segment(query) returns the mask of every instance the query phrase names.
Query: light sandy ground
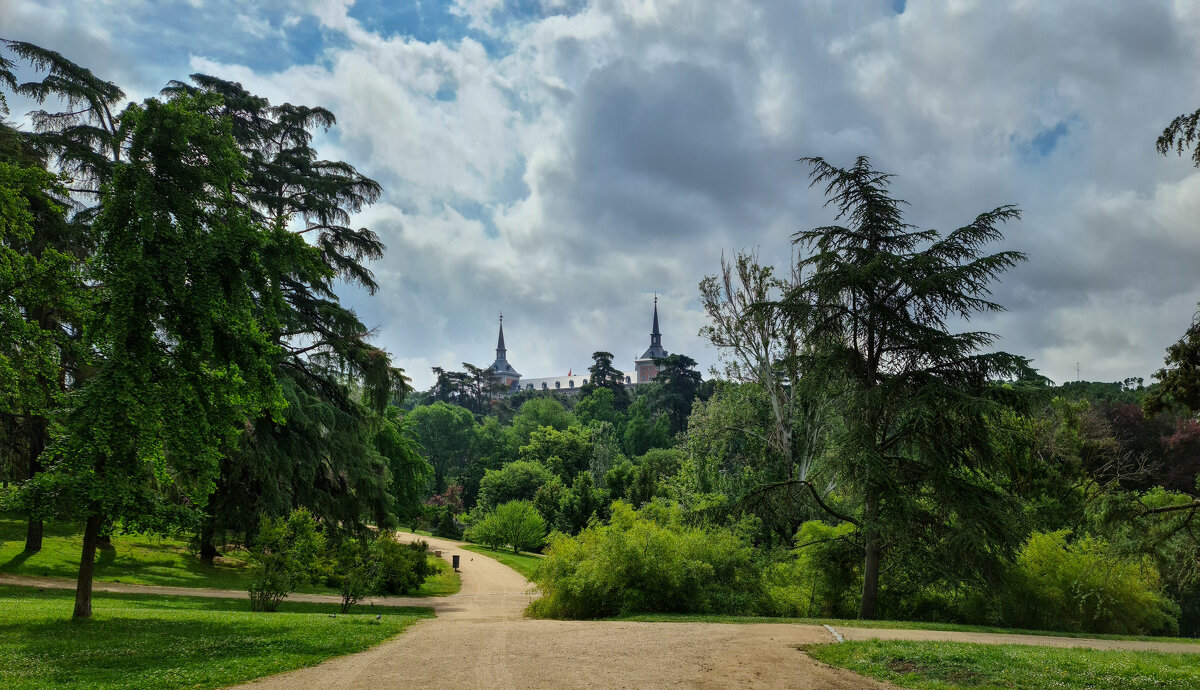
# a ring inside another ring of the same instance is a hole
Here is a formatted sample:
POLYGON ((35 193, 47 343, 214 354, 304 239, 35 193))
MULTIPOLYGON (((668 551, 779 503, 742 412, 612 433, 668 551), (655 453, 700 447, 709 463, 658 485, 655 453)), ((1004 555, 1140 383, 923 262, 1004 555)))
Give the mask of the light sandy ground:
MULTIPOLYGON (((529 583, 518 573, 483 555, 460 549, 455 541, 425 538, 447 560, 458 553, 463 587, 458 595, 423 598, 377 598, 374 605, 432 606, 439 617, 417 623, 405 633, 365 652, 333 659, 317 666, 259 680, 252 688, 478 688, 685 687, 880 688, 892 687, 815 661, 796 649, 801 644, 833 642, 832 634, 821 626, 776 624, 649 623, 601 621, 549 621, 524 619, 521 613, 532 597, 529 583)), ((897 639, 1200 653, 1200 644, 916 630, 897 630, 838 627, 846 640, 897 639)), ((222 597, 246 597, 246 592, 96 583, 96 590, 222 597)), ((0 576, 0 583, 72 588, 73 581, 0 576)), ((329 595, 292 595, 302 601, 338 601, 329 595)), ((401 533, 401 539, 414 539, 413 535, 401 533)))
POLYGON ((459 548, 455 542, 427 539, 446 559, 456 552, 461 556, 462 590, 459 596, 423 600, 437 610, 438 618, 420 622, 399 637, 364 652, 331 660, 310 668, 270 677, 251 685, 255 688, 532 688, 761 687, 838 689, 888 686, 816 662, 795 649, 800 644, 830 642, 833 637, 820 626, 543 621, 522 618, 522 611, 532 597, 523 576, 491 559, 459 548))

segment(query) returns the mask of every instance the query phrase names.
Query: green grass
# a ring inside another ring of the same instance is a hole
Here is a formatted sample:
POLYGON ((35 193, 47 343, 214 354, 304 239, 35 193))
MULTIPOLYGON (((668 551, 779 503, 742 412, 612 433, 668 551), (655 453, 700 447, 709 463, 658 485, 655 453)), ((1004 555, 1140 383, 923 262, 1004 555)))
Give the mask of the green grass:
MULTIPOLYGON (((189 553, 185 539, 148 535, 125 534, 112 536, 112 548, 97 550, 95 581, 159 586, 196 587, 232 590, 246 590, 252 577, 250 564, 235 550, 215 559, 214 565, 203 564, 197 556, 189 553)), ((82 546, 82 537, 76 526, 65 523, 47 523, 42 550, 33 555, 24 554, 25 521, 0 517, 0 573, 29 576, 76 579, 82 546)), ((460 578, 442 559, 430 557, 438 569, 438 574, 426 580, 419 589, 406 596, 443 596, 458 592, 461 586, 460 578)), ((319 585, 304 585, 298 591, 303 593, 338 594, 337 590, 319 585)))
POLYGON ((989 645, 960 643, 890 641, 865 641, 805 646, 804 651, 816 659, 904 687, 940 690, 950 688, 1084 688, 1097 690, 1135 688, 1192 689, 1200 686, 1200 655, 1006 645, 989 645))
POLYGON ((329 616, 338 610, 336 605, 285 602, 277 613, 251 613, 245 600, 97 593, 93 603, 93 618, 83 622, 71 622, 74 592, 0 586, 0 686, 7 688, 78 687, 156 688, 161 687, 218 687, 314 664, 331 657, 361 651, 398 634, 414 622, 433 615, 431 609, 359 606, 349 615, 329 616))
POLYGON ((827 624, 837 628, 900 629, 955 631, 978 633, 1018 634, 1044 636, 1135 641, 1173 642, 1200 644, 1200 638, 1163 637, 1037 630, 948 623, 913 621, 835 619, 827 618, 794 618, 705 614, 665 614, 634 614, 618 617, 613 620, 652 622, 696 622, 742 624, 763 623, 776 623, 818 625, 827 624))
MULTIPOLYGON (((95 576, 96 581, 163 586, 202 587, 239 590, 247 588, 250 575, 249 565, 235 553, 217 558, 213 566, 203 564, 196 556, 189 554, 185 540, 149 535, 115 535, 112 539, 112 548, 98 549, 95 576)), ((63 523, 47 523, 41 551, 31 555, 23 554, 25 525, 23 520, 0 518, 0 573, 74 579, 77 575, 83 537, 74 525, 63 523)))
POLYGON ((483 546, 472 544, 468 544, 461 547, 467 550, 488 556, 517 571, 527 579, 531 580, 534 571, 542 560, 543 556, 525 553, 515 554, 510 550, 493 550, 483 546))
POLYGON ((450 564, 440 558, 430 555, 427 560, 437 569, 436 574, 428 577, 416 591, 405 596, 444 596, 457 593, 461 587, 461 579, 458 573, 454 572, 450 564))

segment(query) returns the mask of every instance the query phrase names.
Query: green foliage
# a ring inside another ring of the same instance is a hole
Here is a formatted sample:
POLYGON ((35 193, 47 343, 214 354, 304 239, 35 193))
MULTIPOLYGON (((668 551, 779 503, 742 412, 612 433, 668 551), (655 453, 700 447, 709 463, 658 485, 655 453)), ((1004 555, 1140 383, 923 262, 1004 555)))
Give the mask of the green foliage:
POLYGON ((554 397, 545 396, 531 398, 523 403, 517 412, 508 431, 508 442, 514 457, 521 447, 528 445, 534 432, 543 427, 547 427, 560 431, 565 431, 576 423, 575 417, 554 397))
POLYGON ((588 470, 594 451, 590 432, 573 425, 562 431, 547 427, 538 428, 531 433, 528 444, 520 447, 520 460, 543 464, 559 477, 565 481, 582 471, 588 470))
POLYGON ((843 487, 862 505, 857 517, 840 512, 832 516, 862 525, 865 546, 862 618, 877 616, 882 541, 907 542, 914 537, 957 547, 940 553, 945 565, 967 576, 997 567, 995 555, 1011 548, 1019 537, 1015 505, 992 479, 1001 467, 990 437, 989 416, 1020 400, 1017 390, 989 382, 1031 375, 1025 359, 1005 353, 980 353, 996 339, 989 332, 950 332, 951 319, 968 320, 977 314, 1003 310, 988 298, 990 283, 1026 257, 1017 251, 984 254, 984 246, 1003 239, 998 226, 1021 217, 1016 206, 1002 206, 981 214, 968 224, 944 235, 934 230, 917 230, 903 220, 903 201, 890 196, 891 175, 874 170, 864 156, 847 169, 839 168, 819 158, 805 158, 813 185, 823 185, 829 203, 849 226, 826 226, 796 233, 793 242, 809 252, 797 264, 805 278, 790 289, 779 306, 805 327, 802 369, 818 390, 837 393, 843 421, 833 440, 837 450, 827 455, 843 487))
POLYGON ((1086 536, 1069 543, 1067 530, 1048 533, 1034 533, 1022 548, 1007 576, 1004 592, 998 599, 1006 624, 1020 627, 1101 633, 1147 634, 1177 631, 1178 608, 1161 593, 1158 572, 1149 558, 1121 558, 1102 540, 1086 536))
POLYGON ((433 532, 433 536, 456 540, 462 537, 462 531, 455 520, 453 512, 448 508, 444 508, 439 511, 439 518, 433 532))
POLYGON ((673 436, 685 428, 695 400, 702 384, 702 376, 695 368, 697 363, 689 357, 679 354, 674 354, 654 361, 662 369, 653 380, 659 384, 655 390, 654 401, 656 408, 661 409, 669 421, 669 434, 673 436))
POLYGON ((466 538, 493 548, 498 548, 505 545, 510 546, 516 555, 523 551, 532 551, 541 547, 546 537, 546 522, 529 501, 509 501, 488 512, 467 531, 466 538))
POLYGON ((678 473, 686 458, 685 452, 677 449, 652 449, 634 461, 625 459, 610 470, 605 476, 605 483, 613 499, 621 499, 636 507, 644 505, 658 496, 667 495, 666 481, 678 473))
POLYGON ((853 617, 858 607, 858 591, 861 586, 861 544, 855 539, 856 527, 848 522, 835 526, 819 521, 809 521, 802 525, 795 538, 798 547, 792 551, 792 558, 768 566, 764 573, 766 607, 773 615, 805 617, 815 616, 841 618, 853 617))
POLYGON ((602 518, 606 504, 607 492, 595 487, 594 480, 589 472, 580 472, 562 497, 555 527, 566 534, 574 534, 585 528, 594 517, 602 518))
POLYGON ((509 501, 518 500, 531 501, 541 487, 552 482, 557 477, 543 464, 530 461, 517 461, 508 464, 498 470, 488 470, 481 481, 478 505, 487 510, 509 501))
POLYGON ((670 420, 664 415, 654 416, 645 397, 640 397, 630 406, 623 439, 626 456, 634 457, 642 455, 653 448, 669 448, 672 444, 670 429, 670 420))
POLYGON ((93 315, 84 332, 87 345, 96 358, 95 372, 74 397, 62 442, 55 450, 56 462, 29 487, 45 501, 79 514, 138 520, 166 505, 203 506, 215 487, 222 451, 244 430, 247 417, 278 415, 284 404, 270 363, 279 350, 265 336, 278 315, 255 305, 255 296, 278 294, 263 269, 261 254, 269 243, 268 233, 237 202, 244 183, 243 159, 229 135, 229 123, 204 114, 215 102, 211 96, 131 106, 120 119, 130 135, 124 162, 118 165, 94 228, 100 241, 88 275, 100 287, 93 315))
POLYGON ((318 580, 329 571, 324 562, 326 542, 311 514, 306 509, 297 509, 288 516, 274 519, 263 518, 254 547, 248 553, 254 567, 254 576, 249 588, 252 611, 276 611, 281 602, 300 585, 318 580))
POLYGON ((350 538, 344 540, 333 549, 333 579, 336 583, 342 598, 341 613, 348 613, 355 604, 379 587, 380 574, 379 564, 372 557, 370 544, 362 539, 350 538))
POLYGON ((750 546, 731 531, 683 526, 680 511, 650 506, 637 511, 622 501, 612 505, 611 524, 590 526, 575 537, 558 536, 551 541, 545 559, 533 578, 542 595, 530 608, 532 615, 562 618, 593 618, 638 612, 710 612, 745 613, 754 611, 759 604, 761 584, 750 546))
POLYGON ((407 594, 418 589, 426 579, 435 574, 428 560, 428 544, 424 541, 416 541, 406 544, 400 543, 392 533, 382 533, 371 543, 370 556, 377 569, 376 591, 386 594, 407 594))
POLYGON ((406 428, 421 448, 424 456, 434 470, 433 492, 438 494, 445 490, 449 479, 455 476, 466 466, 478 426, 472 413, 464 408, 439 401, 427 406, 420 406, 405 415, 406 428))
POLYGON ((589 393, 583 394, 573 409, 573 413, 581 425, 588 426, 601 422, 605 422, 617 426, 624 418, 615 406, 615 395, 612 389, 608 387, 597 387, 589 393))

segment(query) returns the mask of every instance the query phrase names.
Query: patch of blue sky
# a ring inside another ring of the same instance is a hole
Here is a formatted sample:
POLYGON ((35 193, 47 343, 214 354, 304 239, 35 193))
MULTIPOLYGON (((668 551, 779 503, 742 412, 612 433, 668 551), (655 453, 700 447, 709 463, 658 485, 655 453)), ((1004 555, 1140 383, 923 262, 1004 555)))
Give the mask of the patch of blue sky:
POLYGON ((493 219, 491 205, 471 200, 456 200, 452 202, 446 202, 446 205, 451 207, 465 219, 477 221, 483 226, 486 235, 490 238, 497 238, 499 233, 493 219))
POLYGON ((1078 116, 1072 115, 1038 131, 1028 138, 1021 137, 1014 135, 1012 142, 1020 157, 1031 164, 1048 158, 1061 148, 1061 144, 1079 126, 1080 122, 1078 116))
POLYGON ((905 12, 906 6, 906 0, 891 0, 891 5, 892 9, 895 14, 901 14, 905 12))

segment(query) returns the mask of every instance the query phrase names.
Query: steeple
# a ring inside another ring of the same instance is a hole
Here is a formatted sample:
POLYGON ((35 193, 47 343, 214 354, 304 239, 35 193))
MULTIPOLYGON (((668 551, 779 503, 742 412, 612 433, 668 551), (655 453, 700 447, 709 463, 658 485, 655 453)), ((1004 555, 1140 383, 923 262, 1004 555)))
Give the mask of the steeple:
POLYGON ((662 346, 657 307, 657 295, 655 295, 654 302, 652 327, 650 347, 642 356, 639 360, 650 360, 658 358, 666 357, 667 353, 662 346))
POLYGON ((507 386, 512 385, 520 379, 520 374, 507 362, 503 328, 503 316, 501 312, 498 339, 496 349, 496 359, 490 368, 497 380, 507 386))
POLYGON ((659 328, 659 322, 657 308, 657 294, 654 298, 653 323, 651 337, 651 347, 657 347, 661 348, 661 334, 659 328))
POLYGON ((498 340, 496 348, 497 360, 506 360, 506 352, 503 329, 503 316, 501 312, 499 319, 500 323, 498 340))

